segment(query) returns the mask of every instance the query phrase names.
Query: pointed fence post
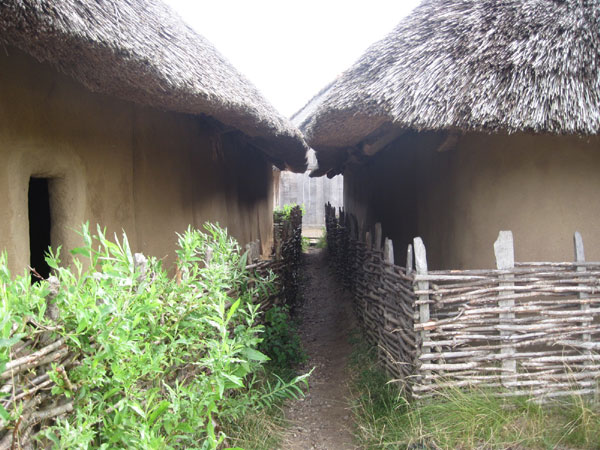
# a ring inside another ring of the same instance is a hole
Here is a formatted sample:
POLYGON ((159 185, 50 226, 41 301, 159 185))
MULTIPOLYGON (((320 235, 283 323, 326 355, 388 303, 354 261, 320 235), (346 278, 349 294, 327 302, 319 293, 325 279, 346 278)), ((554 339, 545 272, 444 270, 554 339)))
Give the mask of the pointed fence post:
POLYGON ((407 248, 406 270, 406 272, 407 276, 408 275, 413 272, 413 248, 412 244, 409 244, 407 248))
POLYGON ((373 248, 374 250, 378 251, 382 249, 382 227, 381 223, 377 222, 375 225, 374 239, 373 248))
MULTIPOLYGON (((578 232, 574 232, 574 245, 575 259, 576 263, 585 263, 585 257, 584 246, 581 234, 578 232)), ((590 304, 586 302, 581 302, 580 307, 582 314, 586 317, 582 324, 583 327, 589 327, 591 322, 590 309, 590 304)), ((582 335, 582 342, 591 342, 591 333, 585 331, 582 335)), ((579 273, 587 272, 585 266, 577 265, 576 270, 579 273)), ((580 292, 578 296, 582 300, 588 298, 588 293, 580 292)), ((587 348, 584 352, 585 355, 591 355, 591 350, 587 348)), ((592 363, 591 361, 587 361, 586 364, 592 363)))
POLYGON ((394 264, 394 254, 393 243, 391 239, 385 238, 384 247, 384 252, 383 258, 384 256, 384 261, 390 264, 394 264))
MULTIPOLYGON (((417 275, 427 275, 428 271, 426 251, 423 241, 420 237, 416 237, 413 241, 416 271, 417 275)), ((419 306, 419 321, 422 325, 430 321, 429 294, 420 294, 418 298, 419 302, 423 302, 419 306)), ((422 345, 429 340, 429 332, 424 327, 420 332, 420 338, 417 350, 417 358, 422 354, 431 352, 429 346, 422 345)), ((417 281, 417 289, 420 291, 424 291, 429 290, 429 281, 417 281)), ((424 380, 421 382, 426 385, 429 382, 424 380)), ((426 371, 424 375, 430 374, 430 371, 426 371)))
MULTIPOLYGON (((496 260, 497 269, 502 270, 510 270, 514 269, 514 251, 513 236, 511 231, 500 231, 497 239, 494 244, 494 249, 496 260)), ((512 335, 512 331, 506 330, 501 330, 501 353, 509 356, 502 359, 502 382, 505 387, 509 386, 511 380, 514 381, 516 372, 516 360, 509 355, 515 355, 515 348, 511 343, 510 338, 512 335)), ((500 308, 512 309, 514 306, 514 298, 501 299, 504 297, 510 297, 514 295, 514 291, 507 290, 499 292, 499 304, 500 308)), ((500 325, 514 325, 515 314, 513 310, 499 313, 500 325)), ((498 286, 505 287, 514 287, 514 281, 501 281, 498 286)), ((507 280, 514 279, 514 275, 506 274, 508 275, 500 275, 500 279, 507 280)))

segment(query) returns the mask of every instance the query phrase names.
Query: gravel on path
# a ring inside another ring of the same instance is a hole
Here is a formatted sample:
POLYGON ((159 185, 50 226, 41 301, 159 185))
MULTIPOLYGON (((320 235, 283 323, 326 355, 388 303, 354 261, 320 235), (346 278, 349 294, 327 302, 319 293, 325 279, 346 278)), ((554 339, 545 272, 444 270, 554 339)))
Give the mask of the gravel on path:
POLYGON ((281 450, 351 450, 356 448, 352 438, 352 416, 348 403, 348 358, 351 352, 349 335, 355 324, 350 297, 335 280, 327 265, 326 250, 311 249, 305 255, 305 277, 303 289, 303 300, 297 311, 297 316, 300 321, 300 336, 309 361, 304 366, 305 371, 315 368, 309 380, 309 391, 306 397, 287 406, 284 414, 291 424, 281 450))

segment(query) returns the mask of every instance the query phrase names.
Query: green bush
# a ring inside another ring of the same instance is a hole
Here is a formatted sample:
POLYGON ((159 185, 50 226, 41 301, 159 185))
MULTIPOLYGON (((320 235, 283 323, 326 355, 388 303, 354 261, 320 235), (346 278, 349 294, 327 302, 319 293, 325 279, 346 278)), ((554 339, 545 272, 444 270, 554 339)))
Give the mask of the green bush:
MULTIPOLYGON (((68 372, 69 384, 55 370, 50 376, 56 383, 52 393, 73 398, 74 412, 40 434, 59 448, 186 448, 215 449, 225 440, 219 423, 242 416, 251 410, 268 406, 281 399, 302 395, 299 385, 306 377, 297 377, 288 382, 265 383, 262 371, 268 357, 258 350, 264 328, 256 323, 258 306, 252 300, 273 281, 272 276, 249 283, 245 270, 246 260, 237 243, 217 226, 205 225, 205 233, 190 229, 178 237, 177 277, 169 277, 158 259, 152 258, 138 268, 126 237, 112 242, 99 227, 96 236, 92 237, 87 226, 83 227, 84 246, 73 250, 74 260, 72 269, 59 266, 59 251, 46 258, 59 281, 60 289, 54 301, 59 311, 58 334, 65 339, 78 364, 68 372)), ((25 316, 34 316, 39 323, 49 323, 44 317, 48 282, 31 285, 28 275, 12 279, 6 267, 6 257, 0 257, 0 328, 0 371, 8 358, 8 348, 27 332, 25 316)))
POLYGON ((306 252, 310 247, 310 239, 307 237, 303 236, 301 242, 302 252, 306 252))
POLYGON ((270 359, 268 365, 270 369, 276 373, 280 373, 287 378, 292 378, 294 373, 294 367, 301 363, 306 361, 306 355, 302 347, 296 327, 290 316, 289 308, 285 306, 274 306, 265 313, 265 323, 264 338, 259 347, 261 351, 268 355, 270 359))
POLYGON ((299 206, 303 217, 306 213, 306 209, 304 204, 297 205, 299 204, 291 203, 293 204, 286 204, 280 207, 276 208, 273 213, 275 221, 280 220, 289 220, 291 212, 295 207, 299 206))

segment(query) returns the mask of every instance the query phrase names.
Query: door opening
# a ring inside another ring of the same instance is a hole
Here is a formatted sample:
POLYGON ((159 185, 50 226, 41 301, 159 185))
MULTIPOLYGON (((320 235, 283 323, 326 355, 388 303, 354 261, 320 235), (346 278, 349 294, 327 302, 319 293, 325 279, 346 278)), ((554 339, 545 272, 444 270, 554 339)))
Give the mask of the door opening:
POLYGON ((30 264, 31 268, 35 270, 32 277, 34 283, 38 278, 35 274, 35 272, 44 278, 48 278, 50 272, 50 268, 45 260, 45 254, 51 244, 50 236, 51 228, 51 218, 49 188, 49 178, 41 178, 31 177, 29 183, 28 201, 29 215, 30 264))

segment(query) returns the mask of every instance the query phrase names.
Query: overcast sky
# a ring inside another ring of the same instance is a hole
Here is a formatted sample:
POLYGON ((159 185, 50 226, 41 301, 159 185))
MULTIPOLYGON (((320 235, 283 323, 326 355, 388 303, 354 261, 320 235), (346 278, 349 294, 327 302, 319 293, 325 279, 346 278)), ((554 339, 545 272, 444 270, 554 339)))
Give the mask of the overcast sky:
POLYGON ((358 59, 368 46, 386 35, 407 14, 418 4, 419 0, 221 0, 214 1, 198 0, 166 0, 183 18, 189 25, 213 43, 218 50, 261 91, 266 98, 284 115, 290 116, 303 106, 310 98, 358 59))

